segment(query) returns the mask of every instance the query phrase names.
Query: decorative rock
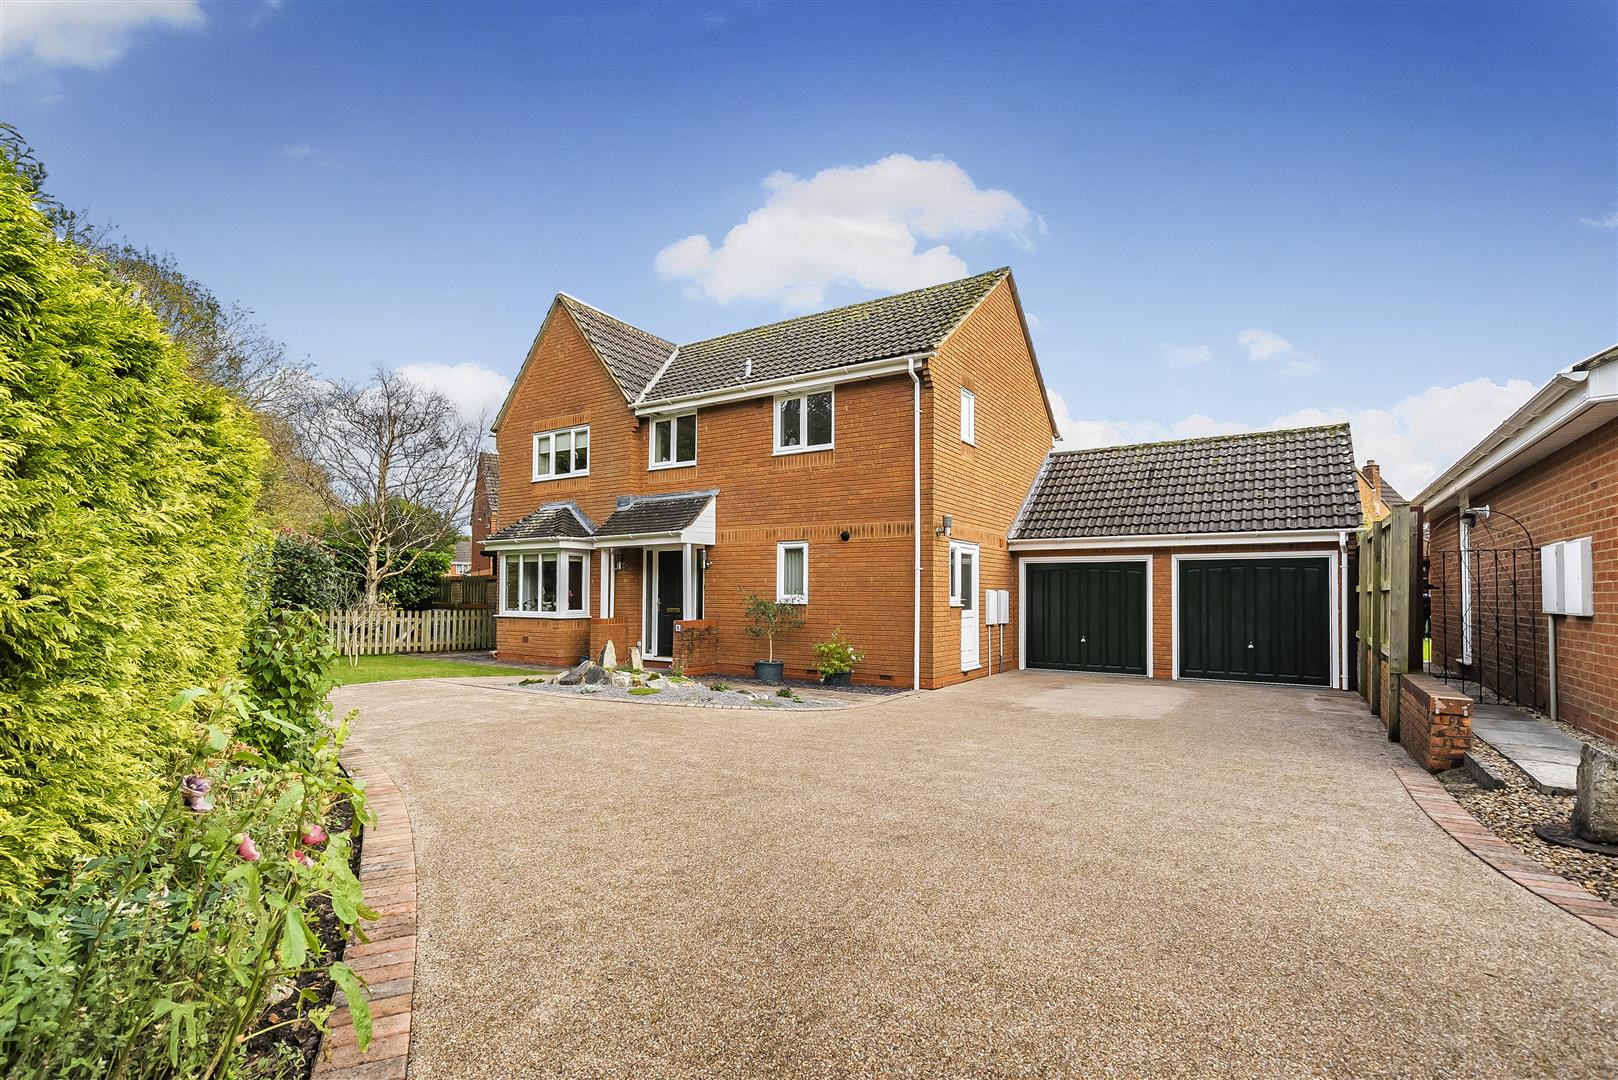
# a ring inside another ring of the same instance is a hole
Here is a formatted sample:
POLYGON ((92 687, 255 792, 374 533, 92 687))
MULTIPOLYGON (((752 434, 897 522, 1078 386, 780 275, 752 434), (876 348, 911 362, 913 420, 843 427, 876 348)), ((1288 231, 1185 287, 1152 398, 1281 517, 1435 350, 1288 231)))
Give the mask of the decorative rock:
POLYGON ((597 685, 610 681, 610 675, 602 666, 587 660, 561 674, 554 681, 559 685, 567 686, 580 685, 597 685))
POLYGON ((1582 839, 1601 844, 1618 844, 1618 756, 1597 749, 1592 745, 1584 744, 1577 771, 1576 797, 1572 818, 1573 833, 1582 839))
POLYGON ((643 659, 641 651, 638 645, 631 647, 629 653, 630 668, 634 671, 639 671, 643 669, 643 659))
POLYGON ((600 666, 606 669, 613 669, 617 667, 618 663, 616 651, 613 641, 609 639, 605 644, 602 650, 600 658, 600 666))

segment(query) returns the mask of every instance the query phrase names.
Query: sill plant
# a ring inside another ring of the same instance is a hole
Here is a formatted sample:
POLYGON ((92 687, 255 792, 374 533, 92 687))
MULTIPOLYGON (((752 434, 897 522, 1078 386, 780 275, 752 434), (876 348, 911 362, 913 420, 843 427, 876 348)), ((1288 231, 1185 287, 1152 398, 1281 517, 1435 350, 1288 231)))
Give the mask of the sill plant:
POLYGON ((749 636, 766 639, 768 662, 774 662, 773 641, 778 634, 784 634, 801 628, 804 624, 801 605, 768 600, 755 594, 750 594, 747 599, 744 614, 753 623, 745 629, 749 636))
POLYGON ((852 644, 843 638, 840 625, 834 629, 833 639, 813 645, 817 660, 817 669, 824 678, 851 672, 863 658, 863 654, 858 653, 852 644))

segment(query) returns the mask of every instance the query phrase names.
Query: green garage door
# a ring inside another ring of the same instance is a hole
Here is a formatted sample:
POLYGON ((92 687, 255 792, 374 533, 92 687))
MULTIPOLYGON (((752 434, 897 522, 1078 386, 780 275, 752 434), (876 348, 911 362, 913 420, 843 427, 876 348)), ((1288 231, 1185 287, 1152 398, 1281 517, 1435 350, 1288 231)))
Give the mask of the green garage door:
POLYGON ((1179 564, 1178 597, 1178 671, 1182 677, 1330 685, 1330 587, 1328 558, 1185 560, 1179 564))
POLYGON ((1031 563, 1026 567, 1026 666, 1141 675, 1147 674, 1146 565, 1142 562, 1119 563, 1031 563))

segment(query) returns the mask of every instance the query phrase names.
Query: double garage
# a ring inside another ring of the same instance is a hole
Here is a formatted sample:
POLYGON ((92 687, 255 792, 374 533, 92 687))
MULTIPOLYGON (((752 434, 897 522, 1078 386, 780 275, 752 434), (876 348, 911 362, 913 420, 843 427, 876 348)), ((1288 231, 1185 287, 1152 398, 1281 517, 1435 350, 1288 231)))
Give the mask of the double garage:
POLYGON ((1152 677, 1344 686, 1345 553, 1361 514, 1347 425, 1050 454, 1010 537, 1019 564, 1019 654, 1024 667, 1152 677))
MULTIPOLYGON (((1330 554, 1227 556, 1173 555, 1166 560, 1172 577, 1167 623, 1171 636, 1172 677, 1333 685, 1333 558, 1330 554)), ((1154 617, 1153 555, 1091 557, 1037 556, 1023 560, 1023 657, 1027 667, 1145 676, 1154 675, 1154 625, 1164 621, 1154 617)))

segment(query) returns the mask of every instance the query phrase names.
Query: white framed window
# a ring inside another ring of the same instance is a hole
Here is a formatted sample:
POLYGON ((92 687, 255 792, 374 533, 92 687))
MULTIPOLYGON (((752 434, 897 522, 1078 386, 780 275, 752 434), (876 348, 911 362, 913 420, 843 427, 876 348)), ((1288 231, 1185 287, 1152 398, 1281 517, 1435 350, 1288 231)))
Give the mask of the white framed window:
POLYGON ((501 555, 501 615, 514 616, 577 618, 588 617, 589 558, 585 552, 551 551, 501 555))
POLYGON ((830 388, 819 391, 775 398, 774 453, 781 454, 830 449, 834 442, 834 391, 830 388))
POLYGON ((960 438, 965 443, 975 445, 975 393, 963 387, 960 392, 960 438))
POLYGON ((777 545, 777 598, 780 603, 808 604, 808 542, 782 542, 777 545))
POLYGON ((695 465, 697 453, 697 414, 693 412, 654 420, 651 427, 649 468, 654 469, 681 467, 695 465))
POLYGON ((976 610, 977 582, 977 547, 952 544, 950 548, 949 579, 949 602, 951 607, 961 607, 967 610, 976 610))
POLYGON ((539 433, 533 436, 532 462, 532 479, 536 481, 589 475, 589 425, 539 433))

